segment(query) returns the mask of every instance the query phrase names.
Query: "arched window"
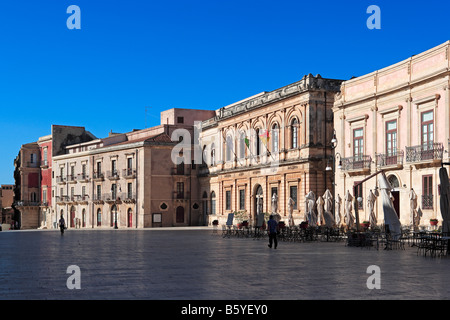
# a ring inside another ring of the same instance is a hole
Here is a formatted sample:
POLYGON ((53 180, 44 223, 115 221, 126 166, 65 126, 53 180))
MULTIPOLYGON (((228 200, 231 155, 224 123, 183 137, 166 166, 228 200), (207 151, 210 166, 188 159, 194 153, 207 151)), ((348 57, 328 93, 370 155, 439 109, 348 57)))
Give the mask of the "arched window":
POLYGON ((291 148, 293 148, 293 149, 298 147, 298 122, 297 118, 294 118, 291 122, 291 148))
POLYGON ((278 124, 275 123, 272 127, 272 152, 277 153, 279 150, 279 128, 278 124))
POLYGON ((261 144, 260 135, 259 137, 260 133, 260 129, 258 127, 256 130, 256 156, 260 156, 261 150, 261 144))
POLYGON ((211 166, 215 166, 215 146, 213 142, 211 145, 211 166))
POLYGON ((246 137, 245 132, 241 132, 240 134, 239 145, 240 148, 239 153, 240 159, 244 159, 245 157, 245 150, 246 146, 245 139, 246 137))
POLYGON ((233 143, 232 137, 231 136, 227 136, 226 141, 226 161, 232 161, 233 143))
POLYGON ((214 191, 212 191, 211 194, 211 214, 214 215, 216 214, 216 196, 214 191))

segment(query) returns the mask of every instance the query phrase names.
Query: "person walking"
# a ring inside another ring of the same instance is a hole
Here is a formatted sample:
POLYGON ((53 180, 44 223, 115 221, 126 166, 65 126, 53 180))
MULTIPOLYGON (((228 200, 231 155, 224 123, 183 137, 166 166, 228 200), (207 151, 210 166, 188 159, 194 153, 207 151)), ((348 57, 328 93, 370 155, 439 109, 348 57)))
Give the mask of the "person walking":
POLYGON ((61 215, 61 217, 59 221, 59 225, 61 233, 61 235, 64 234, 65 225, 65 221, 63 215, 61 215))
POLYGON ((272 245, 274 245, 274 249, 276 249, 278 244, 277 238, 278 224, 274 218, 273 215, 270 215, 268 223, 269 245, 268 243, 268 248, 272 248, 272 245))

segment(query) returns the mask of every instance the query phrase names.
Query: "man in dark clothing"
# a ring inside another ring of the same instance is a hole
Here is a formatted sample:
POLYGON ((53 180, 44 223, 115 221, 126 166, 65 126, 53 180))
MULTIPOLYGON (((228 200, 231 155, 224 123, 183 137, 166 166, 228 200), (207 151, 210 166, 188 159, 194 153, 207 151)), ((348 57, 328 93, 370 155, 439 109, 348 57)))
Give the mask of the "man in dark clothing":
POLYGON ((268 247, 271 248, 272 248, 272 244, 274 244, 274 249, 278 248, 277 247, 278 242, 277 239, 278 223, 274 220, 273 215, 270 215, 268 223, 269 244, 268 247))
POLYGON ((61 215, 61 217, 59 221, 59 225, 61 233, 62 234, 64 234, 65 225, 65 221, 63 215, 61 215))

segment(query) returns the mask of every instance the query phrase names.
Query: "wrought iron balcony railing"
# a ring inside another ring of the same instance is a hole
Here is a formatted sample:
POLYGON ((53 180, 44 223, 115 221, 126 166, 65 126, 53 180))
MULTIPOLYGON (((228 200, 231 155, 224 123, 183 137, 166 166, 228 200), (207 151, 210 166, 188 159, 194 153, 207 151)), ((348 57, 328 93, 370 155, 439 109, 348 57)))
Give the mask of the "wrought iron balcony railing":
POLYGON ((134 169, 129 168, 127 169, 123 169, 123 174, 122 174, 124 178, 135 178, 136 174, 136 170, 134 169))
POLYGON ((417 146, 406 147, 406 162, 418 162, 432 160, 442 160, 444 148, 442 143, 431 143, 427 144, 417 146))
POLYGON ((357 156, 345 158, 342 159, 342 170, 346 171, 370 169, 370 167, 372 160, 371 156, 367 155, 360 155, 362 156, 357 156))
POLYGON ((117 170, 110 170, 112 171, 107 171, 107 175, 108 179, 112 180, 119 179, 119 171, 117 170))
POLYGON ((102 172, 94 172, 93 177, 93 179, 103 180, 104 178, 104 173, 102 172))
POLYGON ((403 165, 404 154, 404 150, 398 150, 391 154, 377 154, 377 163, 378 167, 393 166, 399 165, 403 165))

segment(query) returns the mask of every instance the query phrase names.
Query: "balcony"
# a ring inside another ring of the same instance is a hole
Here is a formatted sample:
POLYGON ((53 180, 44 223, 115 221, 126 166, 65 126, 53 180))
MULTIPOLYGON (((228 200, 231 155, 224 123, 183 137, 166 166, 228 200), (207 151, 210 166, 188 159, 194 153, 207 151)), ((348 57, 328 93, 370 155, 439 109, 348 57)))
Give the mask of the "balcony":
POLYGON ((78 182, 89 182, 89 176, 86 174, 85 174, 81 173, 83 174, 78 174, 77 179, 78 182))
POLYGON ((126 194, 122 193, 113 192, 109 193, 106 193, 102 195, 104 201, 110 204, 115 203, 121 203, 123 199, 126 194))
POLYGON ((59 204, 64 204, 68 202, 69 198, 68 196, 58 196, 54 197, 56 198, 56 203, 59 204))
POLYGON ((126 179, 132 179, 136 178, 136 170, 134 169, 129 168, 127 169, 123 169, 123 177, 126 179))
POLYGON ((367 155, 360 155, 362 156, 357 156, 345 158, 342 159, 342 170, 344 171, 350 175, 361 175, 369 173, 372 160, 371 156, 367 155))
POLYGON ((93 203, 96 204, 102 204, 104 203, 104 199, 105 197, 101 195, 103 194, 96 194, 98 193, 94 194, 93 199, 93 203))
POLYGON ((136 195, 135 193, 127 192, 129 193, 124 193, 123 196, 124 196, 123 201, 126 203, 135 203, 136 201, 136 195))
POLYGON ((443 157, 444 148, 442 143, 430 143, 428 144, 420 145, 418 146, 406 147, 406 162, 410 163, 414 163, 415 167, 427 167, 441 165, 443 157))
POLYGON ((41 169, 45 169, 49 167, 48 160, 42 160, 40 165, 41 169))
POLYGON ((377 166, 380 168, 389 167, 398 168, 402 168, 403 166, 404 153, 403 150, 397 150, 397 151, 391 154, 377 154, 377 166))
POLYGON ((65 184, 66 182, 66 177, 62 176, 57 176, 56 179, 56 183, 59 184, 65 184))
POLYGON ((102 172, 94 172, 93 176, 93 180, 96 181, 103 181, 104 179, 104 173, 102 172))
POLYGON ((20 200, 20 201, 13 202, 16 207, 29 207, 40 206, 41 203, 37 201, 20 200))
POLYGON ((107 178, 110 180, 118 180, 120 178, 119 175, 119 171, 117 170, 113 170, 111 171, 107 171, 107 178))
POLYGON ((67 178, 67 183, 76 183, 76 179, 75 175, 68 175, 67 178))

